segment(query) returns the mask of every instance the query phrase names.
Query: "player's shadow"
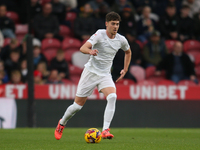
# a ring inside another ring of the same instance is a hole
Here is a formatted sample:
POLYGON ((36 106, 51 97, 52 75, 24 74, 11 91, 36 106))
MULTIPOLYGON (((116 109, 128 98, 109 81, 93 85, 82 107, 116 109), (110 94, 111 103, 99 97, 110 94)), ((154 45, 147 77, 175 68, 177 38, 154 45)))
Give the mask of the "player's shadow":
POLYGON ((3 122, 6 120, 4 118, 0 117, 0 128, 3 128, 3 122))

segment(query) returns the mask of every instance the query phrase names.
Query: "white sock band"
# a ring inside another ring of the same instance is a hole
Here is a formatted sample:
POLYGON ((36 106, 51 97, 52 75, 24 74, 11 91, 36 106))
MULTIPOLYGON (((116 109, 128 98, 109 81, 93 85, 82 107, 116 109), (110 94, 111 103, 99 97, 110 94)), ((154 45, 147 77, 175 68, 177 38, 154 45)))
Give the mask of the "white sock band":
POLYGON ((114 115, 115 111, 115 106, 117 97, 116 93, 112 93, 108 95, 106 99, 107 99, 107 103, 104 114, 104 119, 103 128, 103 132, 106 128, 107 130, 110 126, 110 124, 114 115))
POLYGON ((80 111, 83 106, 81 106, 74 102, 73 104, 68 107, 65 113, 60 122, 60 124, 65 125, 66 125, 67 121, 73 116, 75 115, 75 113, 79 111, 79 109, 80 111))

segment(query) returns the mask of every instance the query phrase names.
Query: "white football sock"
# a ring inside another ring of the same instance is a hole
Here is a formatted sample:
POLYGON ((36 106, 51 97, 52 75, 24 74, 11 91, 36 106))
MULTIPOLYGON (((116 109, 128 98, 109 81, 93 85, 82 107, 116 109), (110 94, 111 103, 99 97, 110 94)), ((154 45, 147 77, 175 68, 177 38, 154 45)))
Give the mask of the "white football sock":
POLYGON ((73 116, 75 115, 75 113, 79 111, 79 109, 80 111, 83 106, 81 106, 74 102, 73 104, 68 107, 65 113, 60 122, 61 125, 66 125, 67 121, 73 116))
POLYGON ((107 100, 107 103, 104 114, 104 118, 103 129, 104 132, 104 130, 109 128, 111 122, 114 115, 115 109, 115 105, 117 97, 118 96, 114 93, 109 94, 106 98, 107 100))

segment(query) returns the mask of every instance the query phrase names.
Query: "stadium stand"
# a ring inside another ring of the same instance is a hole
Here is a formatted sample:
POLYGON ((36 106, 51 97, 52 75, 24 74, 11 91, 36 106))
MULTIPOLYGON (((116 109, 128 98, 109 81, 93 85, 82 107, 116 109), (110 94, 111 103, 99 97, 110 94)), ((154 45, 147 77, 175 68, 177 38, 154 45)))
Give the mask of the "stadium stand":
POLYGON ((60 41, 54 38, 50 38, 52 39, 46 39, 42 40, 42 51, 43 51, 54 48, 54 49, 58 49, 61 48, 61 44, 60 41))
POLYGON ((193 82, 194 81, 188 80, 183 80, 179 82, 178 85, 182 85, 191 86, 196 86, 198 85, 193 82))
POLYGON ((59 34, 64 37, 72 37, 72 33, 69 27, 68 27, 64 25, 60 25, 59 28, 59 34))
POLYGON ((147 86, 151 86, 156 85, 156 83, 150 80, 144 80, 140 81, 136 84, 142 86, 143 85, 147 86))
POLYGON ((135 77, 137 81, 141 81, 145 79, 145 71, 142 67, 138 66, 131 66, 130 69, 130 73, 135 77))
POLYGON ((15 12, 11 11, 7 11, 6 16, 13 20, 15 24, 19 23, 19 15, 15 12))
POLYGON ((176 85, 173 81, 165 79, 160 81, 156 84, 159 85, 163 85, 167 86, 172 85, 176 85))
POLYGON ((21 42, 24 37, 28 32, 28 25, 26 24, 16 24, 15 27, 16 30, 15 31, 16 36, 19 42, 21 43, 21 42))
POLYGON ((172 52, 173 50, 174 42, 175 44, 176 40, 167 40, 166 39, 165 44, 169 52, 172 52))
POLYGON ((77 48, 78 50, 81 46, 81 43, 78 39, 74 38, 73 38, 68 37, 64 39, 62 43, 62 48, 63 50, 67 50, 73 48, 77 48))

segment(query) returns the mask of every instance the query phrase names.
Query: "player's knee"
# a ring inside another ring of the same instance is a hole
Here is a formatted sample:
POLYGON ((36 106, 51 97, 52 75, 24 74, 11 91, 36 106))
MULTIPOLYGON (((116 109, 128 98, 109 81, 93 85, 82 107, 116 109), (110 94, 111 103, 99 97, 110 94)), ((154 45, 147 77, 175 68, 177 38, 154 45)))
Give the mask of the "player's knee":
POLYGON ((106 98, 108 102, 116 102, 117 97, 116 93, 112 93, 110 94, 106 97, 106 98))
POLYGON ((75 111, 77 111, 81 110, 83 106, 80 105, 75 102, 74 101, 74 105, 73 103, 75 111))

